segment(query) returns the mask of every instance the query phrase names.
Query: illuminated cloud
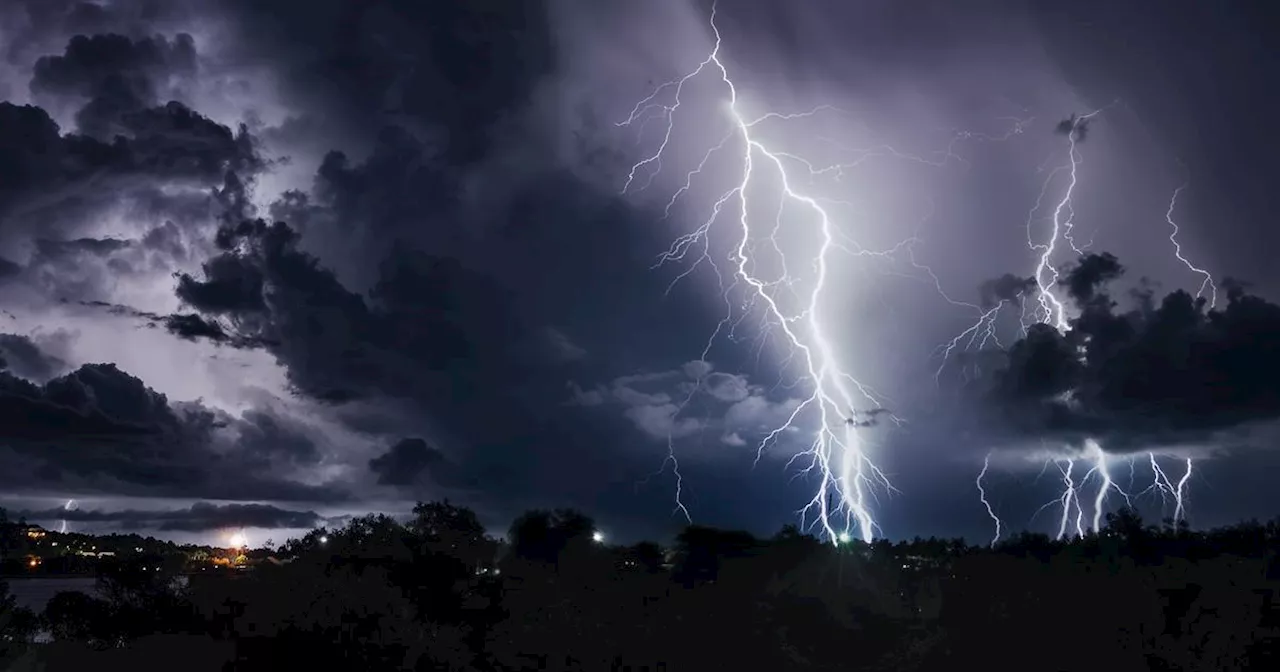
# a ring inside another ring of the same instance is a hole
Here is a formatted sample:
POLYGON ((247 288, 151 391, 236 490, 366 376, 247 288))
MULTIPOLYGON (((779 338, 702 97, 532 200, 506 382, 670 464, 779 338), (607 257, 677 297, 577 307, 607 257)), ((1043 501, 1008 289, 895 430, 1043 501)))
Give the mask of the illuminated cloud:
MULTIPOLYGON (((610 538, 670 533, 674 458, 680 458, 680 485, 722 524, 755 528, 788 521, 817 485, 774 462, 812 448, 813 415, 787 423, 811 390, 804 366, 742 280, 791 274, 799 284, 770 286, 797 317, 814 282, 815 211, 793 202, 777 221, 778 172, 756 151, 750 249, 737 250, 732 229, 685 240, 685 256, 653 267, 673 240, 695 231, 742 175, 742 141, 725 109, 727 87, 713 67, 688 89, 658 173, 642 172, 621 197, 630 170, 662 140, 669 97, 620 127, 649 91, 701 64, 716 41, 703 2, 511 3, 494 12, 465 3, 260 0, 90 3, 49 0, 10 3, 0 23, 0 295, 5 417, 14 420, 0 437, 5 493, 61 501, 87 493, 129 495, 129 511, 159 497, 236 498, 303 514, 343 498, 346 512, 405 511, 413 498, 455 493, 503 525, 523 508, 576 505, 610 522, 610 538), (683 192, 690 171, 727 135, 732 136, 683 192), (759 443, 782 425, 753 473, 759 443)), ((1180 400, 1140 423, 1107 392, 1143 367, 1070 370, 1066 385, 1031 366, 1076 337, 1020 332, 1024 300, 1051 274, 1032 257, 1061 192, 1063 148, 1079 132, 1053 133, 1059 120, 1111 105, 1090 123, 1070 216, 1077 245, 1113 252, 1129 269, 1116 286, 1150 277, 1160 296, 1230 272, 1257 279, 1259 298, 1276 291, 1268 254, 1280 233, 1255 225, 1272 207, 1268 135, 1276 110, 1261 55, 1204 43, 1230 12, 1189 14, 1179 1, 1157 17, 1101 0, 977 10, 948 4, 819 2, 719 4, 723 59, 745 118, 826 108, 807 119, 769 119, 751 130, 764 149, 782 151, 797 193, 816 194, 840 230, 819 314, 836 362, 885 401, 874 432, 860 424, 876 404, 828 404, 828 427, 867 430, 869 454, 911 495, 884 500, 892 536, 946 518, 944 534, 969 533, 990 522, 972 487, 984 454, 996 446, 986 492, 998 502, 1004 453, 1026 462, 1041 438, 1077 446, 1097 432, 1104 450, 1135 455, 1152 440, 1222 457, 1195 465, 1241 486, 1239 498, 1199 496, 1193 516, 1240 516, 1275 506, 1260 493, 1249 498, 1245 446, 1265 443, 1272 416, 1261 387, 1236 411, 1161 377, 1180 400), (942 365, 934 350, 1001 304, 998 345, 982 326, 942 365), (1008 348, 1013 359, 999 405, 988 392, 1008 348), (959 478, 951 457, 973 469, 959 478)), ((1266 312, 1250 299, 1233 310, 1220 282, 1219 320, 1266 312)), ((1099 322, 1099 334, 1134 320, 1126 304, 1099 322)), ((1064 271, 1077 254, 1064 244, 1053 264, 1064 271)), ((1222 368, 1186 367, 1189 376, 1224 375, 1222 368)), ((741 214, 727 201, 718 228, 741 214)))

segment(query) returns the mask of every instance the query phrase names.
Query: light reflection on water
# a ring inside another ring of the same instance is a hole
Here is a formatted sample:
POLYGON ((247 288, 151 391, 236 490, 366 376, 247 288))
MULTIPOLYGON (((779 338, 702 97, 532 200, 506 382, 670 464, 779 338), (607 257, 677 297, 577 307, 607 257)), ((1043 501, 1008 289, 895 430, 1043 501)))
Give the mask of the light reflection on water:
MULTIPOLYGON (((3 579, 8 583, 10 592, 15 598, 17 605, 29 608, 39 613, 43 610, 50 599, 60 591, 77 591, 96 596, 96 578, 91 576, 75 576, 71 577, 10 578, 3 579)), ((177 577, 179 584, 185 584, 187 577, 177 577)))
POLYGON ((17 605, 40 612, 54 595, 63 591, 79 591, 92 595, 96 594, 96 578, 91 577, 6 578, 11 594, 15 597, 17 605))

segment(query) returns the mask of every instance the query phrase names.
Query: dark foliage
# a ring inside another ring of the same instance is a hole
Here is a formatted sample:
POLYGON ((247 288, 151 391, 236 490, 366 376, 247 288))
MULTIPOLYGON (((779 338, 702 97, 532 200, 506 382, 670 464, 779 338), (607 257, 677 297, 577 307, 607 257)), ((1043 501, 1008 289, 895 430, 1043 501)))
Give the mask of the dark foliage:
POLYGON ((673 670, 682 669, 871 670, 1029 669, 1096 670, 1103 659, 1113 669, 1188 670, 1270 669, 1279 654, 1280 521, 1195 532, 1183 524, 1148 525, 1129 509, 1110 515, 1099 534, 1068 542, 1026 533, 987 550, 956 540, 827 544, 790 526, 767 541, 742 532, 691 526, 668 551, 652 543, 613 547, 597 536, 591 518, 571 510, 529 512, 513 523, 506 543, 489 537, 473 512, 446 502, 419 504, 406 524, 378 515, 357 518, 338 531, 320 529, 286 544, 249 571, 194 574, 185 585, 173 583, 174 564, 143 556, 104 567, 96 596, 61 592, 50 601, 39 623, 0 593, 0 645, 15 665, 142 664, 178 659, 192 669, 511 670, 673 670), (28 645, 37 626, 51 634, 51 644, 28 645))

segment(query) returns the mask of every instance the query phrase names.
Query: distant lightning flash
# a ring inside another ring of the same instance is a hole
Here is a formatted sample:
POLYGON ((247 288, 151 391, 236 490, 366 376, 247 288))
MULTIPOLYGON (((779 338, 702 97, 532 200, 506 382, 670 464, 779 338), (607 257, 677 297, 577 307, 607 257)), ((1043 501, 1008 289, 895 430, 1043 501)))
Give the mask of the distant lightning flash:
POLYGON ((1176 207, 1179 194, 1188 187, 1190 183, 1184 183, 1175 189, 1170 199, 1165 218, 1171 229, 1169 240, 1174 247, 1175 257, 1191 271, 1201 276, 1203 280, 1195 297, 1200 298, 1209 290, 1209 308, 1213 309, 1216 305, 1217 295, 1217 288, 1212 275, 1207 271, 1196 266, 1184 256, 1181 245, 1177 239, 1180 228, 1173 218, 1173 213, 1176 207))
MULTIPOLYGON (((741 177, 711 203, 710 213, 692 232, 678 237, 654 264, 691 261, 672 281, 670 288, 704 264, 714 272, 727 307, 703 350, 704 362, 713 342, 727 333, 730 338, 747 311, 759 309, 766 328, 775 328, 791 352, 786 362, 797 362, 802 369, 799 381, 811 390, 782 423, 766 433, 756 448, 757 460, 787 433, 801 431, 801 421, 816 415, 817 425, 812 442, 787 463, 803 465, 799 473, 817 476, 818 484, 813 498, 800 511, 835 544, 855 534, 868 543, 879 528, 870 505, 878 490, 897 492, 883 471, 874 463, 857 431, 873 422, 848 420, 868 404, 878 409, 884 406, 878 394, 851 374, 839 360, 825 324, 823 301, 836 252, 885 259, 904 253, 911 267, 938 282, 930 269, 915 260, 913 246, 920 238, 912 237, 885 251, 866 250, 838 227, 827 207, 843 203, 803 192, 800 185, 825 176, 836 178, 869 158, 884 157, 913 161, 939 167, 963 159, 954 153, 957 143, 965 139, 999 141, 1021 132, 1027 121, 1012 119, 1013 128, 1003 135, 958 132, 947 147, 932 157, 913 156, 885 145, 860 151, 852 162, 820 167, 802 157, 770 145, 759 134, 759 125, 807 119, 837 109, 825 105, 800 113, 769 112, 755 118, 747 115, 740 104, 738 89, 721 56, 722 43, 714 4, 709 19, 715 43, 700 64, 679 78, 660 84, 617 126, 639 128, 661 118, 666 124, 657 150, 631 167, 621 191, 646 189, 661 170, 682 106, 686 87, 700 76, 713 75, 726 92, 727 133, 717 138, 667 202, 664 213, 668 218, 679 199, 690 192, 715 154, 735 150, 741 177), (786 205, 807 213, 807 220, 790 222, 786 227, 812 227, 820 239, 816 252, 792 264, 779 241, 786 205), (779 201, 769 221, 761 221, 747 188, 766 183, 779 201), (727 227, 734 243, 728 256, 729 268, 722 269, 712 255, 712 232, 727 227), (731 291, 746 290, 745 312, 735 321, 731 291), (765 255, 782 266, 779 274, 767 276, 760 270, 765 255), (812 286, 803 286, 796 272, 803 267, 813 269, 812 286)), ((677 478, 677 510, 689 516, 678 495, 682 480, 671 443, 663 466, 670 465, 677 478)), ((681 414, 693 394, 675 410, 681 414)))
MULTIPOLYGON (((64 511, 72 511, 77 509, 78 505, 75 499, 69 499, 64 506, 64 511)), ((60 533, 67 533, 67 520, 64 518, 60 523, 60 533)))
POLYGON ((975 485, 979 493, 979 497, 986 510, 988 515, 993 521, 995 528, 994 534, 990 544, 994 546, 1000 539, 1002 528, 1002 521, 996 513, 987 498, 987 494, 983 484, 983 481, 987 474, 990 464, 990 453, 984 459, 982 468, 975 480, 975 485))
MULTIPOLYGON (((1070 328, 1065 302, 1054 294, 1061 274, 1052 259, 1065 246, 1077 255, 1083 254, 1088 245, 1080 246, 1074 236, 1074 197, 1083 160, 1079 147, 1086 125, 1106 108, 1102 108, 1081 116, 1074 116, 1059 127, 1068 138, 1067 163, 1050 170, 1026 219, 1027 245, 1037 258, 1034 275, 1037 308, 1029 314, 1023 308, 1022 325, 1024 336, 1029 323, 1046 324, 1065 334, 1070 328), (1033 232, 1036 216, 1057 176, 1065 172, 1068 177, 1066 186, 1053 208, 1048 235, 1038 242, 1033 232)), ((1113 491, 1122 496, 1127 504, 1133 504, 1130 495, 1116 484, 1109 471, 1111 457, 1096 440, 1089 439, 1082 455, 1057 460, 1063 483, 1061 494, 1042 508, 1060 506, 1058 538, 1100 531, 1109 493, 1113 491), (1089 525, 1085 524, 1085 509, 1079 492, 1091 479, 1099 482, 1092 504, 1089 525), (1073 475, 1077 459, 1088 459, 1093 465, 1077 483, 1073 475)), ((943 361, 938 371, 939 377, 951 354, 957 350, 984 349, 989 341, 999 345, 994 332, 999 312, 1011 303, 1005 299, 980 315, 976 322, 940 348, 943 361)), ((1173 498, 1175 523, 1185 518, 1185 490, 1193 469, 1193 459, 1185 457, 1185 472, 1177 484, 1173 483, 1153 453, 1147 453, 1154 483, 1141 493, 1153 492, 1164 502, 1173 498)), ((1204 278, 1196 297, 1209 293, 1209 307, 1216 305, 1217 289, 1211 274, 1186 259, 1177 238, 1179 227, 1173 218, 1178 196, 1188 185, 1184 184, 1175 189, 1164 218, 1171 228, 1170 238, 1176 258, 1190 270, 1204 278)), ((1002 522, 994 516, 981 483, 990 468, 989 453, 978 476, 980 501, 994 520, 998 539, 1002 522)), ((1130 458, 1130 469, 1134 469, 1134 458, 1130 458)))

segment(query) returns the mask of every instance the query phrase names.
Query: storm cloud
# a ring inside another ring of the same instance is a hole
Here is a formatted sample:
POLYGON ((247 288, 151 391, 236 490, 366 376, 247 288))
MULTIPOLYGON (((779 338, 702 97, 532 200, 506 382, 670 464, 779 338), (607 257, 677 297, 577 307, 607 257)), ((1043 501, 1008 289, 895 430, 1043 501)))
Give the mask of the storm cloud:
POLYGON ((293 435, 268 414, 248 413, 239 418, 189 402, 174 404, 138 379, 109 364, 89 364, 39 385, 0 371, 0 416, 5 424, 4 462, 19 458, 18 469, 6 469, 5 482, 52 489, 75 488, 118 494, 221 497, 252 496, 282 500, 326 501, 346 498, 341 490, 304 485, 272 474, 272 468, 293 461, 315 460, 314 449, 303 436, 293 435))
POLYGON ((196 502, 189 507, 176 509, 139 510, 135 509, 108 510, 80 508, 68 509, 62 507, 44 510, 23 510, 11 512, 12 517, 31 520, 50 521, 55 520, 96 525, 116 526, 126 530, 138 530, 192 532, 208 532, 247 528, 277 529, 281 528, 306 529, 325 525, 328 520, 314 512, 284 509, 271 505, 251 503, 239 504, 217 504, 206 502, 196 502))
POLYGON ((1080 312, 1065 334, 1045 325, 1033 325, 1026 337, 1009 346, 1007 367, 994 374, 991 395, 1003 412, 1004 421, 1029 437, 1057 439, 1076 445, 1091 437, 1116 453, 1206 441, 1213 433, 1239 428, 1247 424, 1280 419, 1280 386, 1276 385, 1280 362, 1271 344, 1280 337, 1280 307, 1231 284, 1223 303, 1210 309, 1208 297, 1177 290, 1157 300, 1148 292, 1135 308, 1120 309, 1108 290, 1108 283, 1122 276, 1124 269, 1113 255, 1088 253, 1064 274, 1064 283, 1080 312))
MULTIPOLYGON (((682 493, 711 524, 769 528, 812 497, 811 483, 778 471, 813 439, 808 415, 773 438, 755 469, 756 448, 809 398, 803 361, 735 275, 739 250, 756 256, 768 290, 787 301, 807 288, 770 274, 814 268, 802 255, 817 224, 769 199, 774 168, 757 163, 748 207, 724 200, 722 219, 659 266, 658 255, 702 224, 741 175, 721 156, 701 164, 728 126, 719 72, 689 85, 669 136, 669 97, 636 103, 704 60, 714 39, 705 2, 615 4, 233 0, 226 2, 19 0, 0 10, 0 333, 0 481, 7 491, 56 498, 100 493, 130 500, 95 522, 177 531, 320 525, 319 502, 402 509, 413 499, 456 495, 502 524, 522 508, 576 505, 641 535, 670 532, 673 480, 646 477, 681 456, 682 493), (780 225, 736 248, 730 218, 780 225), (242 500, 158 509, 138 499, 242 500), (632 169, 662 144, 664 158, 632 169)), ((759 125, 761 140, 784 150, 798 188, 818 195, 839 229, 822 313, 836 359, 906 421, 864 428, 879 460, 924 499, 901 530, 973 503, 949 458, 973 468, 992 445, 1097 440, 1117 452, 1243 435, 1276 419, 1273 293, 1280 284, 1266 253, 1273 164, 1263 141, 1278 110, 1259 40, 1219 38, 1257 17, 1179 0, 1155 16, 1113 3, 866 3, 760 1, 716 7, 724 63, 747 114, 790 114, 828 105, 802 125, 777 117, 759 125), (1048 262, 1073 321, 1067 334, 1031 323, 1048 262), (1216 307, 1176 288, 1201 286, 1187 259, 1214 273, 1250 277, 1257 295, 1220 279, 1216 307), (999 322, 980 323, 972 351, 940 364, 929 356, 995 308, 999 322), (1042 259, 1045 231, 1069 219, 1073 238, 1042 259), (1066 170, 1070 139, 1084 163, 1066 170), (1068 174, 1075 197, 1061 204, 1068 174)))

